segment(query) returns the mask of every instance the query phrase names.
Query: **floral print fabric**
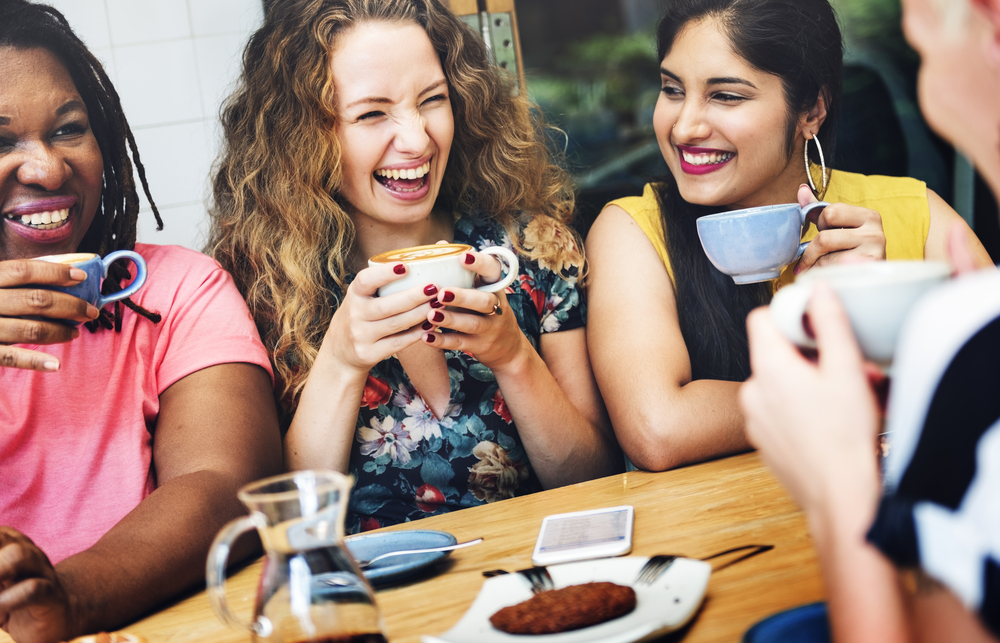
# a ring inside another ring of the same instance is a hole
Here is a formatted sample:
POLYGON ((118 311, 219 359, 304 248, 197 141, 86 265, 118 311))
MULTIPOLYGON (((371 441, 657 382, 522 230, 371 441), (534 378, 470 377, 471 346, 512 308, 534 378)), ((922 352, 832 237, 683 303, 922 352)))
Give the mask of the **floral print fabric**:
MULTIPOLYGON (((352 533, 536 492, 540 487, 492 371, 465 352, 444 350, 451 386, 451 402, 442 418, 438 420, 412 386, 399 361, 394 356, 376 365, 370 372, 362 397, 350 467, 356 479, 346 525, 352 533)), ((583 260, 572 239, 548 217, 535 217, 523 229, 523 244, 518 277, 506 291, 508 303, 520 327, 537 351, 541 333, 579 328, 585 324, 585 307, 577 280, 583 260), (554 263, 534 260, 531 255, 541 252, 556 258, 554 263)), ((456 222, 454 241, 480 248, 499 245, 514 249, 502 228, 491 222, 465 216, 456 222)))

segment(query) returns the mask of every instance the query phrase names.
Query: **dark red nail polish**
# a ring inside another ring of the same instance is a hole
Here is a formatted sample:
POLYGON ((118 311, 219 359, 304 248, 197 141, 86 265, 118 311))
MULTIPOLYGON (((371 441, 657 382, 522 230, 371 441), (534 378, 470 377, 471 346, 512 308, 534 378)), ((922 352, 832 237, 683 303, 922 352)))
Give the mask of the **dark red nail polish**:
POLYGON ((422 329, 426 331, 431 331, 434 327, 434 325, 428 321, 425 321, 422 325, 422 329))
POLYGON ((438 309, 436 308, 441 308, 445 305, 436 300, 434 300, 430 302, 430 306, 433 308, 438 309))
POLYGON ((450 302, 454 300, 455 299, 455 295, 454 293, 446 290, 442 298, 444 302, 450 302))
POLYGON ((438 288, 435 285, 431 284, 426 286, 423 291, 425 295, 430 296, 434 295, 438 292, 438 288))
POLYGON ((405 265, 400 263, 400 264, 395 265, 393 268, 393 272, 396 274, 401 275, 405 273, 406 271, 405 265))
POLYGON ((475 258, 474 256, 470 254, 466 254, 464 258, 464 263, 468 265, 469 264, 471 264, 475 262, 475 258))
POLYGON ((432 320, 437 323, 439 323, 443 321, 445 317, 443 313, 439 311, 437 313, 436 311, 432 317, 432 320))
POLYGON ((436 340, 436 335, 433 333, 428 333, 425 337, 426 341, 429 343, 434 343, 436 340))

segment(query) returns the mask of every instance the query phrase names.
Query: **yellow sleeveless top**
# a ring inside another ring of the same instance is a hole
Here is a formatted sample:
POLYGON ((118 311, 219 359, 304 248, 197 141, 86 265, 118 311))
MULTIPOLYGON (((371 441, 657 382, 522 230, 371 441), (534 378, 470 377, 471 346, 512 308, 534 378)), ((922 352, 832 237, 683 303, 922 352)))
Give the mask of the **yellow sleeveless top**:
MULTIPOLYGON (((881 216, 886 242, 887 260, 922 260, 930 223, 930 214, 925 183, 914 179, 882 176, 870 176, 833 170, 824 200, 831 203, 843 202, 877 211, 881 216)), ((637 223, 656 249, 673 283, 675 278, 668 254, 658 203, 651 184, 646 184, 642 196, 621 198, 609 203, 625 210, 637 223)), ((775 289, 792 282, 795 277, 792 264, 784 269, 775 283, 775 289)), ((811 224, 802 237, 802 241, 812 240, 819 231, 811 224)))

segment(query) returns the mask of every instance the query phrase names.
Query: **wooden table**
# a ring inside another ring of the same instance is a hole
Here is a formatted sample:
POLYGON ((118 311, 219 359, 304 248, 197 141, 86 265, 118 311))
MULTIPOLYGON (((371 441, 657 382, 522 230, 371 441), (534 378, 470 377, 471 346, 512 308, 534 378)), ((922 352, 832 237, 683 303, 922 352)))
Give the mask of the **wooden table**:
MULTIPOLYGON (((385 529, 419 528, 445 530, 461 541, 484 536, 483 544, 454 552, 434 575, 376 593, 391 643, 418 643, 421 635, 441 633, 452 627, 471 604, 483 583, 482 571, 499 568, 513 570, 531 566, 530 557, 541 519, 548 514, 628 504, 635 506, 633 554, 646 556, 662 553, 701 557, 745 544, 772 544, 775 549, 713 573, 705 603, 690 628, 670 640, 736 642, 755 621, 782 609, 824 599, 817 559, 803 517, 756 454, 747 454, 663 473, 631 472, 385 529)), ((213 614, 203 591, 123 629, 146 637, 150 643, 249 642, 249 634, 226 628, 213 614)), ((232 576, 228 582, 231 609, 250 618, 260 569, 259 560, 232 576)))

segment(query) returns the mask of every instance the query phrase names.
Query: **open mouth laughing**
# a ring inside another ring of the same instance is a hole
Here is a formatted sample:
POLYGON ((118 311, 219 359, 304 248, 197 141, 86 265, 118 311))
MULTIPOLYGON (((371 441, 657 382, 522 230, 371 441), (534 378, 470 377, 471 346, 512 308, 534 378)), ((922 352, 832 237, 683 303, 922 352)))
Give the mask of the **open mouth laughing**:
POLYGON ((430 161, 416 168, 400 169, 379 169, 374 172, 375 179, 390 191, 404 193, 410 193, 417 192, 427 184, 427 177, 430 170, 430 161))

